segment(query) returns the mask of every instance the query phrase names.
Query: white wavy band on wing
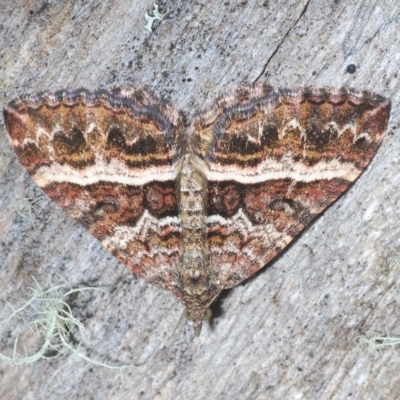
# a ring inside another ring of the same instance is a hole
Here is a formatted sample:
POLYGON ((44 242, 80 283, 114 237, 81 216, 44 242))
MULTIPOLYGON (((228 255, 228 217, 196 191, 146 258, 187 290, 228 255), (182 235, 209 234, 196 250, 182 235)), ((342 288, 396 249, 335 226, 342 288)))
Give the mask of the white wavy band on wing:
MULTIPOLYGON (((215 264, 219 272, 219 279, 225 279, 232 274, 233 270, 237 276, 242 276, 238 281, 246 278, 245 270, 255 264, 262 266, 270 259, 266 256, 275 248, 284 248, 293 238, 285 232, 278 231, 273 223, 258 225, 253 225, 241 208, 237 213, 231 218, 227 218, 217 215, 207 217, 207 222, 209 231, 214 226, 218 227, 218 231, 224 232, 224 235, 240 236, 242 240, 238 246, 235 240, 225 240, 222 246, 216 246, 210 245, 209 249, 210 253, 211 263, 215 264), (229 262, 223 262, 225 254, 236 254, 237 258, 234 266, 229 262), (253 247, 254 242, 259 243, 263 248, 263 255, 259 255, 259 246, 253 247)), ((285 230, 288 231, 290 227, 285 230)))
POLYGON ((81 170, 66 164, 62 165, 57 163, 53 163, 48 166, 41 166, 35 173, 33 177, 39 186, 44 187, 52 183, 61 182, 77 184, 82 186, 93 184, 100 182, 108 182, 136 186, 140 186, 153 181, 169 181, 177 179, 177 174, 174 166, 152 166, 144 168, 130 168, 123 162, 114 159, 109 162, 105 162, 102 158, 98 158, 94 165, 88 166, 81 170))
POLYGON ((232 180, 239 183, 250 184, 276 180, 289 179, 300 182, 309 182, 321 180, 342 179, 352 182, 359 176, 362 170, 356 167, 353 163, 340 161, 339 159, 334 159, 327 161, 321 161, 311 166, 304 163, 295 161, 291 156, 287 155, 278 161, 271 158, 265 160, 255 167, 242 167, 239 165, 223 165, 214 163, 209 170, 205 172, 206 176, 209 181, 227 181, 232 180))
MULTIPOLYGON (((181 221, 180 217, 167 217, 160 219, 158 219, 149 214, 149 213, 146 209, 143 214, 135 226, 118 226, 114 229, 114 233, 102 240, 102 245, 108 249, 126 249, 132 240, 138 240, 144 242, 155 236, 161 237, 166 235, 167 231, 180 233, 180 225, 181 221)), ((154 247, 149 250, 145 255, 153 256, 160 251, 160 248, 154 247)), ((168 249, 162 249, 167 253, 172 253, 180 250, 174 248, 168 249)), ((138 252, 140 258, 140 252, 138 252)))

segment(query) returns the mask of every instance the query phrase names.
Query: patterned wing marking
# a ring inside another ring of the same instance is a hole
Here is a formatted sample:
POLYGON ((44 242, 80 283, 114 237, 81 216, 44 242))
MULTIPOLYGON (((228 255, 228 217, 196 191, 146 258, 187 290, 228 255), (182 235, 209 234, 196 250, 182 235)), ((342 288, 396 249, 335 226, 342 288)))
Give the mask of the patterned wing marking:
POLYGON ((10 140, 21 162, 46 194, 86 227, 110 251, 123 263, 136 273, 152 283, 167 288, 172 275, 172 269, 179 260, 181 251, 180 224, 177 202, 175 165, 180 156, 181 119, 179 113, 168 103, 156 99, 144 90, 132 88, 93 92, 83 90, 40 93, 16 100, 5 106, 4 115, 10 140))
POLYGON ((199 155, 207 161, 208 197, 207 221, 208 225, 208 242, 211 263, 219 267, 218 282, 222 288, 228 288, 236 285, 256 272, 275 256, 319 214, 344 193, 367 166, 376 152, 385 134, 390 110, 390 102, 382 97, 366 92, 356 92, 346 88, 338 89, 309 88, 295 89, 274 89, 264 84, 251 89, 242 87, 234 96, 222 98, 209 110, 197 116, 192 126, 192 142, 199 155))

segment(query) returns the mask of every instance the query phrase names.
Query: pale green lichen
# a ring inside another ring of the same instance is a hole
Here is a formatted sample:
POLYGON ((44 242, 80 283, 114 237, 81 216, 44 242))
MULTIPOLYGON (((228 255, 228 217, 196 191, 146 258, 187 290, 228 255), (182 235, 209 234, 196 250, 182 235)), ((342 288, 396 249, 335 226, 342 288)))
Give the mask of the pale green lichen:
POLYGON ((25 220, 29 220, 33 227, 34 225, 34 211, 35 211, 39 210, 36 204, 38 201, 38 199, 34 199, 30 197, 15 197, 17 196, 11 197, 10 195, 10 197, 13 202, 14 208, 17 213, 25 220))
POLYGON ((400 345, 400 337, 393 337, 388 334, 384 336, 377 332, 373 331, 366 331, 363 335, 358 337, 359 347, 366 345, 368 346, 368 351, 369 353, 391 347, 392 349, 396 346, 400 345))
POLYGON ((3 334, 5 325, 10 322, 13 318, 20 318, 21 322, 21 326, 16 334, 11 357, 0 353, 0 360, 9 365, 17 365, 29 364, 38 361, 58 357, 72 353, 85 360, 90 365, 96 365, 112 369, 122 369, 130 366, 112 366, 108 364, 91 359, 79 351, 80 344, 86 340, 84 334, 84 327, 80 321, 74 316, 71 309, 66 300, 69 295, 89 290, 103 290, 91 287, 77 288, 73 288, 67 283, 52 287, 46 290, 42 289, 35 279, 38 289, 31 288, 33 295, 20 307, 15 309, 8 303, 13 310, 8 318, 0 322, 3 334), (25 345, 20 343, 20 337, 23 337, 24 342, 31 342, 32 335, 39 339, 41 344, 40 348, 31 355, 29 355, 25 345), (81 338, 77 346, 71 342, 72 336, 81 338), (24 355, 20 355, 22 346, 24 355))
POLYGON ((158 9, 158 6, 155 2, 153 5, 154 9, 153 10, 153 16, 150 16, 146 11, 144 18, 146 19, 147 23, 144 28, 151 32, 154 30, 152 29, 154 21, 158 20, 162 21, 168 13, 161 14, 158 9))

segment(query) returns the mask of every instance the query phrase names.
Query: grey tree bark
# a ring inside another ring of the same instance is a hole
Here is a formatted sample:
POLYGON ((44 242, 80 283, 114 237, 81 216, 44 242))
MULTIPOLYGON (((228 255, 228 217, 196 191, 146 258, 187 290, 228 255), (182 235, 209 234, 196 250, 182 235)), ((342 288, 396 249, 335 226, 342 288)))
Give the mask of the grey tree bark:
MULTIPOLYGON (((17 368, 0 364, 0 399, 9 399, 292 399, 395 399, 400 397, 400 352, 387 350, 367 355, 367 348, 357 349, 357 337, 369 329, 400 336, 398 303, 385 304, 398 294, 396 285, 400 272, 387 258, 400 252, 400 215, 398 196, 400 181, 400 142, 398 136, 400 88, 400 4, 391 0, 326 0, 170 1, 159 4, 161 13, 169 11, 165 19, 154 23, 153 33, 145 29, 145 12, 152 13, 152 1, 87 1, 3 0, 0 13, 0 99, 2 104, 25 92, 47 89, 86 87, 91 89, 115 86, 146 86, 159 95, 167 96, 191 118, 196 111, 212 103, 219 94, 232 92, 238 84, 268 81, 274 86, 287 87, 308 85, 349 86, 373 91, 393 99, 389 133, 373 162, 349 192, 323 214, 283 255, 253 278, 223 294, 213 309, 215 316, 196 339, 191 326, 182 317, 182 305, 170 294, 142 281, 115 260, 85 229, 66 215, 38 189, 18 161, 7 140, 3 123, 0 136, 0 287, 1 295, 0 318, 5 318, 10 310, 3 300, 18 304, 29 295, 26 288, 34 285, 32 275, 44 286, 61 283, 60 273, 73 287, 96 286, 108 291, 76 296, 70 305, 86 327, 88 340, 80 350, 94 359, 117 365, 134 364, 131 368, 113 372, 97 366, 86 368, 86 362, 72 355, 17 368), (26 196, 37 200, 32 223, 16 211, 26 196), (67 362, 54 378, 53 373, 67 362)), ((11 323, 1 336, 0 351, 9 352, 13 343, 9 336, 19 327, 11 323)))

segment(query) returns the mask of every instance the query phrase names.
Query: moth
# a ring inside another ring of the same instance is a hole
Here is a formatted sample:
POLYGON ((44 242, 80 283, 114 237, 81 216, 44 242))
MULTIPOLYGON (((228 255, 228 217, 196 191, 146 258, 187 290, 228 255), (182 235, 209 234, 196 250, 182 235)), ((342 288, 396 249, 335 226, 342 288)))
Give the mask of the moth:
POLYGON ((234 94, 220 98, 207 110, 196 114, 191 123, 185 125, 183 115, 170 102, 158 98, 143 88, 117 88, 110 90, 64 90, 26 95, 4 106, 4 118, 11 143, 20 161, 47 195, 89 230, 119 261, 148 282, 170 291, 182 301, 198 335, 208 308, 222 290, 235 286, 262 268, 295 238, 310 222, 348 189, 370 162, 383 140, 389 119, 390 101, 374 93, 346 88, 312 87, 281 89, 262 84, 252 87, 239 87, 234 94))

